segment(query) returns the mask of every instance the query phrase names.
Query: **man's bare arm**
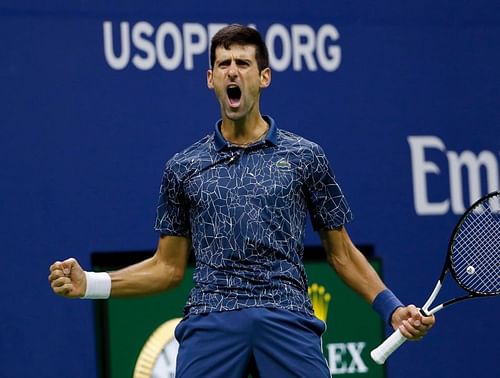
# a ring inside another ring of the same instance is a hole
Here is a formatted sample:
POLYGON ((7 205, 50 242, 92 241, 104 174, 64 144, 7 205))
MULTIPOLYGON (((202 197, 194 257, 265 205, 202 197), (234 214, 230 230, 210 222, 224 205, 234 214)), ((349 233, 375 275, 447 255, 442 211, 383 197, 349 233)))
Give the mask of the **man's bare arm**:
MULTIPOLYGON (((131 266, 109 273, 111 280, 111 295, 117 297, 138 296, 152 294, 167 290, 176 286, 182 281, 186 267, 191 245, 190 239, 185 237, 169 236, 163 236, 159 238, 156 252, 152 257, 131 266)), ((50 270, 49 281, 54 292, 59 295, 71 298, 84 297, 87 287, 87 280, 86 275, 76 259, 70 258, 62 262, 58 261, 51 265, 50 270)))
POLYGON ((376 272, 361 252, 355 246, 351 240, 345 228, 341 227, 340 229, 321 231, 320 234, 321 240, 327 256, 327 260, 344 282, 364 298, 371 304, 378 293, 385 289, 385 285, 376 272))
POLYGON ((153 256, 143 261, 120 270, 109 273, 112 279, 111 296, 116 297, 134 296, 152 294, 164 291, 178 286, 183 279, 191 246, 190 239, 185 237, 168 236, 164 236, 159 238, 157 250, 153 256))
MULTIPOLYGON (((354 245, 344 227, 337 228, 339 229, 321 231, 320 236, 327 255, 327 260, 344 282, 364 298, 372 305, 379 294, 389 292, 377 273, 372 267, 364 256, 354 245)), ((389 316, 388 320, 394 329, 399 328, 402 333, 407 339, 414 340, 422 338, 434 324, 435 320, 434 316, 424 317, 413 304, 396 308, 392 314, 388 312, 389 316)))

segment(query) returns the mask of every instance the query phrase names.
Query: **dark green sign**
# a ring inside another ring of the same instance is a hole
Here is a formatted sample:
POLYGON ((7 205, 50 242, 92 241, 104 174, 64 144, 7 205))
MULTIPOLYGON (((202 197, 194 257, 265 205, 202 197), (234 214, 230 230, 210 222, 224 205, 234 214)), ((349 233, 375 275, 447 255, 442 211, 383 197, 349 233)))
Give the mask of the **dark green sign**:
MULTIPOLYGON (((167 378, 173 377, 173 364, 175 360, 176 343, 172 338, 176 318, 181 318, 184 304, 192 285, 193 266, 187 269, 184 281, 176 290, 149 297, 133 299, 112 299, 105 301, 96 301, 96 316, 98 335, 98 348, 101 378, 118 378, 131 377, 142 378, 151 377, 151 370, 162 371, 167 378), (161 327, 163 328, 153 335, 161 327)), ((345 286, 325 261, 306 261, 305 264, 309 282, 309 293, 313 301, 316 315, 327 323, 327 329, 323 337, 324 353, 333 376, 365 377, 376 378, 385 376, 384 368, 373 363, 369 356, 369 351, 379 344, 383 337, 383 325, 379 317, 366 302, 345 286)), ((106 258, 112 258, 113 264, 102 260, 93 264, 95 270, 112 269, 148 257, 144 254, 128 254, 112 253, 106 258)), ((379 260, 369 260, 376 270, 380 270, 379 260)))

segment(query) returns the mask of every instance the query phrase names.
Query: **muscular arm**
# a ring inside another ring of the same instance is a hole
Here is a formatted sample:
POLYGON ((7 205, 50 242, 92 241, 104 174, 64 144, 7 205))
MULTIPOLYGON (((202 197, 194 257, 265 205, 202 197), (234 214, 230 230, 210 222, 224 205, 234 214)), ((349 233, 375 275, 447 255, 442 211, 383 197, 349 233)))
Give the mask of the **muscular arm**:
MULTIPOLYGON (((338 229, 322 231, 320 233, 320 237, 327 256, 327 260, 343 281, 371 304, 376 296, 386 288, 383 282, 364 256, 354 245, 344 227, 338 229)), ((407 338, 413 340, 419 339, 425 335, 435 322, 434 316, 423 317, 414 305, 409 305, 405 307, 400 307, 395 310, 392 315, 391 323, 394 329, 399 328, 402 334, 407 338)))
POLYGON ((378 293, 384 290, 385 286, 380 278, 361 252, 354 245, 344 227, 338 229, 322 231, 320 233, 320 237, 327 256, 327 261, 337 273, 342 280, 371 304, 378 293))
MULTIPOLYGON (((156 252, 152 257, 131 266, 109 273, 111 278, 111 296, 117 297, 138 296, 157 293, 175 287, 182 281, 186 267, 191 245, 190 239, 185 237, 167 236, 162 236, 159 240, 156 252)), ((79 298, 85 294, 87 285, 86 278, 83 270, 76 259, 70 258, 62 262, 58 261, 51 265, 50 270, 49 281, 54 292, 59 295, 70 298, 79 298)))
POLYGON ((112 280, 111 296, 116 297, 122 297, 153 294, 176 287, 182 281, 186 267, 190 249, 190 239, 184 237, 166 236, 162 236, 159 240, 156 252, 152 257, 138 263, 117 271, 109 272, 112 280))

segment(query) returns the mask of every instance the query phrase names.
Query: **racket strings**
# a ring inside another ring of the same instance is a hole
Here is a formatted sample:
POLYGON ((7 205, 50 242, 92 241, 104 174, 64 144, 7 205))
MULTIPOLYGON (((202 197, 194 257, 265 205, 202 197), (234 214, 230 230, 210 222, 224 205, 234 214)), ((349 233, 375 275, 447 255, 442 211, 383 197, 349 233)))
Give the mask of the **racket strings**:
POLYGON ((500 197, 496 196, 478 204, 474 210, 470 211, 456 231, 453 243, 451 256, 452 268, 459 284, 467 290, 482 294, 496 294, 500 292, 500 212, 498 204, 500 197))
POLYGON ((469 282, 469 286, 478 287, 480 281, 489 288, 492 284, 498 286, 498 271, 495 275, 495 261, 498 265, 498 252, 500 248, 500 243, 498 236, 500 233, 500 223, 493 220, 489 213, 483 212, 481 217, 473 220, 475 221, 465 225, 470 226, 471 232, 463 245, 468 248, 464 249, 467 259, 464 259, 460 267, 467 275, 464 280, 469 282))
MULTIPOLYGON (((454 269, 457 274, 457 277, 466 288, 473 291, 483 293, 494 293, 498 291, 499 274, 498 273, 494 266, 496 261, 498 261, 498 257, 491 253, 471 254, 469 250, 466 254, 464 253, 458 258, 454 269)), ((481 244, 477 246, 468 246, 472 249, 477 248, 481 248, 481 244)))

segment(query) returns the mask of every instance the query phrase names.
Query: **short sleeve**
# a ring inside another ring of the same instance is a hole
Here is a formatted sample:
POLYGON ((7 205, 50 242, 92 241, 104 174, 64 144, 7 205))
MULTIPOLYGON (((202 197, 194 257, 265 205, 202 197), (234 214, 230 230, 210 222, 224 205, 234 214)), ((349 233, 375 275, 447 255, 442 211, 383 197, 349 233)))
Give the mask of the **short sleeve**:
POLYGON ((162 180, 157 207, 155 225, 155 229, 164 235, 183 236, 190 236, 189 207, 183 194, 182 182, 175 172, 173 163, 170 160, 166 165, 162 180))
POLYGON ((313 226, 316 231, 337 228, 351 221, 353 217, 351 210, 343 193, 339 185, 336 180, 328 160, 324 152, 320 146, 314 145, 312 149, 312 156, 309 157, 306 170, 308 172, 305 183, 306 187, 305 189, 308 206, 313 226))

